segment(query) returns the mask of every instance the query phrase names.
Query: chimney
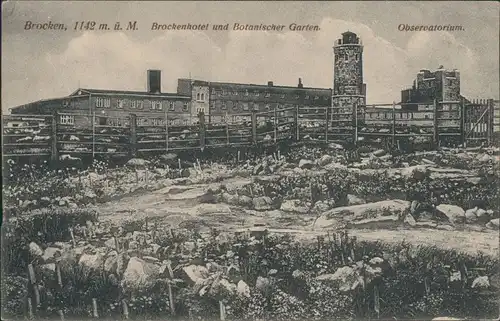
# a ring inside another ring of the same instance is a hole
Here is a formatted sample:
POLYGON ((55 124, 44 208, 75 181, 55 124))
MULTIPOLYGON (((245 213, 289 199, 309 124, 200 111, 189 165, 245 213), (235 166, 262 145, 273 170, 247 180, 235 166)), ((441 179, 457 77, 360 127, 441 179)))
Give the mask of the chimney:
POLYGON ((271 87, 273 86, 273 82, 272 81, 268 81, 268 86, 271 87))
POLYGON ((299 78, 298 81, 298 88, 303 88, 303 86, 301 78, 299 78))
POLYGON ((161 71, 159 70, 148 70, 147 73, 147 89, 148 93, 159 94, 161 93, 161 71))

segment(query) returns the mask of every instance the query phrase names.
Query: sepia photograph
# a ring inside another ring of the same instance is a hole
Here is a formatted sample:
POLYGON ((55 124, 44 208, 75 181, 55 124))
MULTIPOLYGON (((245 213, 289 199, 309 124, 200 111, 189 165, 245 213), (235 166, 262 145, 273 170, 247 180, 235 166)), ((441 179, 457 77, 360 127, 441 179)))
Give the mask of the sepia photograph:
POLYGON ((181 321, 472 320, 500 320, 500 157, 499 2, 492 1, 2 1, 1 93, 2 145, 1 320, 177 320, 181 321))

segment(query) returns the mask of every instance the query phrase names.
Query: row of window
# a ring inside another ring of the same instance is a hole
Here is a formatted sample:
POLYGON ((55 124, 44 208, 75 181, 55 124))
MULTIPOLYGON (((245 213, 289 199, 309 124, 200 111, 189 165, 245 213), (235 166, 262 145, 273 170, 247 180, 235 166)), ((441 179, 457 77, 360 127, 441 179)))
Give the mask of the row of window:
MULTIPOLYGON (((251 103, 243 102, 222 101, 219 106, 221 110, 226 110, 230 109, 235 111, 240 110, 247 111, 254 110, 252 111, 266 110, 270 111, 275 109, 274 108, 278 109, 282 109, 288 107, 298 107, 296 106, 277 104, 275 107, 270 104, 251 103)), ((217 110, 215 103, 212 101, 209 106, 211 110, 217 110)), ((305 108, 306 111, 309 112, 309 108, 305 108)), ((314 108, 310 109, 313 110, 314 108)))
MULTIPOLYGON (((236 96, 240 95, 245 96, 250 96, 250 92, 247 90, 244 92, 232 91, 222 90, 218 90, 214 89, 212 89, 212 95, 219 96, 231 96, 229 95, 236 96)), ((255 92, 251 92, 252 96, 258 97, 262 95, 267 98, 271 97, 271 93, 267 92, 263 93, 264 92, 253 91, 255 92)), ((279 94, 279 97, 283 99, 285 99, 287 95, 285 94, 279 94)), ((311 99, 311 95, 305 95, 304 99, 308 100, 311 99)), ((321 97, 316 95, 317 96, 313 96, 313 100, 317 100, 321 99, 321 97)), ((323 96, 322 99, 324 100, 328 100, 330 96, 323 96)), ((299 95, 295 95, 294 94, 293 99, 299 99, 300 97, 299 95)), ((273 94, 274 96, 278 95, 278 94, 273 94)))
MULTIPOLYGON (((150 105, 150 110, 163 110, 163 106, 168 106, 168 110, 175 111, 175 103, 172 101, 165 102, 159 101, 149 101, 122 99, 118 99, 116 107, 119 109, 127 108, 143 110, 146 105, 150 105)), ((95 106, 98 108, 111 108, 111 98, 96 98, 95 106)), ((182 110, 186 112, 189 111, 189 103, 185 102, 182 110)))
MULTIPOLYGON (((376 113, 367 113, 367 118, 372 119, 392 119, 393 117, 392 113, 383 113, 380 112, 376 113)), ((413 113, 396 113, 395 116, 396 119, 414 119, 414 117, 413 113)), ((429 119, 432 117, 428 114, 424 114, 424 119, 429 119)))
MULTIPOLYGON (((350 56, 346 53, 341 56, 339 57, 342 57, 344 61, 347 61, 349 57, 350 56)), ((360 54, 355 54, 355 60, 358 61, 360 60, 360 54)))
MULTIPOLYGON (((145 118, 137 118, 137 125, 140 126, 146 126, 150 125, 155 126, 165 126, 166 123, 164 118, 155 118, 151 119, 145 118)), ((168 119, 168 124, 169 126, 182 125, 188 125, 189 121, 190 120, 184 119, 168 119)))
POLYGON ((209 95, 205 96, 205 93, 197 93, 196 96, 196 100, 199 101, 205 101, 207 97, 208 100, 208 96, 209 95))

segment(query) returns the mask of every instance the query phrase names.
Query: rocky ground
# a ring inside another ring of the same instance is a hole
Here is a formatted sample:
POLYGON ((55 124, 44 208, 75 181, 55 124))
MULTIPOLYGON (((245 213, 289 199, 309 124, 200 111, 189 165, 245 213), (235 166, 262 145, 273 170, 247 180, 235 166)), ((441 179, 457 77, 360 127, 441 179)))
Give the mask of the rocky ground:
MULTIPOLYGON (((444 248, 451 248, 470 253, 479 251, 492 255, 498 255, 499 242, 498 231, 499 222, 498 209, 476 207, 463 209, 453 204, 440 204, 432 212, 419 210, 419 202, 394 199, 371 202, 354 195, 348 195, 348 204, 339 207, 324 201, 313 203, 301 200, 283 200, 279 203, 267 196, 248 196, 240 191, 255 187, 255 182, 274 181, 284 176, 294 176, 307 177, 341 169, 372 175, 376 172, 384 172, 394 176, 407 177, 423 172, 429 173, 432 180, 451 179, 457 182, 479 182, 482 178, 481 170, 488 169, 498 162, 498 157, 487 153, 467 152, 431 152, 415 154, 410 163, 402 163, 396 168, 390 157, 380 150, 366 154, 360 161, 347 163, 338 157, 326 154, 316 159, 302 159, 296 164, 289 163, 284 157, 271 156, 255 164, 246 164, 230 171, 227 167, 189 168, 189 177, 174 179, 157 179, 130 195, 103 203, 95 206, 102 220, 117 223, 128 220, 147 218, 154 224, 167 227, 195 229, 202 232, 215 228, 229 231, 267 228, 275 232, 293 231, 296 235, 307 238, 332 230, 346 228, 360 239, 399 242, 405 240, 413 243, 434 245, 444 248), (447 154, 464 161, 472 168, 464 169, 446 166, 447 154)), ((140 172, 140 177, 144 177, 146 173, 140 172)), ((157 176, 162 176, 158 169, 157 176)))

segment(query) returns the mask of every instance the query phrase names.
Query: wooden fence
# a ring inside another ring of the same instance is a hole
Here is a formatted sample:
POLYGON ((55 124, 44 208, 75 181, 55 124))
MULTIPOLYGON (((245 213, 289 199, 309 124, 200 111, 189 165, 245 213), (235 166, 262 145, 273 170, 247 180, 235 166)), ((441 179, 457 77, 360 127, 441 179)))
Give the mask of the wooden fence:
MULTIPOLYGON (((409 140, 420 139, 436 146, 446 144, 451 140, 455 144, 494 144, 494 118, 499 116, 494 113, 493 100, 483 100, 466 104, 462 102, 453 115, 440 107, 439 103, 434 103, 429 110, 422 110, 407 112, 397 108, 393 103, 392 110, 380 109, 383 117, 375 118, 370 116, 374 113, 364 112, 365 106, 359 107, 362 111, 357 110, 341 122, 336 121, 339 116, 332 113, 332 109, 327 107, 298 107, 260 112, 253 112, 238 115, 221 123, 212 123, 207 115, 200 113, 194 120, 182 125, 172 123, 167 114, 151 123, 138 122, 136 115, 132 114, 115 119, 112 123, 97 122, 95 113, 66 113, 56 112, 52 115, 27 115, 15 114, 2 116, 3 130, 3 157, 24 156, 50 156, 54 161, 61 158, 88 155, 94 157, 102 154, 135 156, 147 153, 175 152, 210 148, 229 147, 234 148, 276 144, 283 141, 292 141, 308 143, 330 143, 385 142, 394 146, 409 140), (75 122, 67 122, 67 115, 75 122), (80 119, 87 119, 87 122, 80 123, 80 119)), ((392 105, 378 105, 384 107, 392 105)))

